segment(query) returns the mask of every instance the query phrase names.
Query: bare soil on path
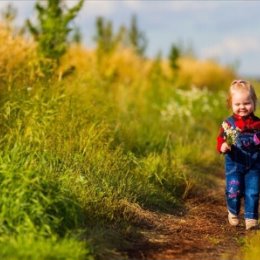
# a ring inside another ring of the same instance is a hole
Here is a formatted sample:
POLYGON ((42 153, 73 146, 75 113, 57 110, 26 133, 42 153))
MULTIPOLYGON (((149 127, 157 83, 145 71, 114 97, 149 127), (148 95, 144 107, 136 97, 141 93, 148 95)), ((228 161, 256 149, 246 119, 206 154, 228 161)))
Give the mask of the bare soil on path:
POLYGON ((243 220, 241 217, 241 224, 237 227, 233 227, 228 224, 227 217, 227 212, 224 194, 224 182, 220 181, 219 186, 210 193, 196 198, 188 199, 186 203, 186 210, 177 215, 155 212, 144 210, 143 215, 146 219, 148 224, 144 225, 140 231, 142 235, 138 240, 133 242, 134 246, 127 253, 129 259, 136 260, 167 260, 171 259, 182 260, 228 260, 235 259, 235 255, 239 254, 239 250, 241 246, 241 242, 246 234, 243 220))

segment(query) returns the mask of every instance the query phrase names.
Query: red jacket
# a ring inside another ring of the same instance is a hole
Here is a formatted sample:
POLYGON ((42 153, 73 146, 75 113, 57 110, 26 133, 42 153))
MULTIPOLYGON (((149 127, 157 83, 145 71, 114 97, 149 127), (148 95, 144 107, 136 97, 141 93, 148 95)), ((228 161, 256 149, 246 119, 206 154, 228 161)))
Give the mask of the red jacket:
MULTIPOLYGON (((233 114, 233 119, 234 117, 236 127, 238 127, 241 131, 242 132, 253 132, 256 130, 260 130, 260 118, 256 117, 253 113, 245 117, 238 116, 240 115, 233 114)), ((224 130, 221 125, 221 127, 217 139, 217 151, 220 152, 221 145, 225 142, 224 135, 224 130)), ((230 125, 228 122, 227 123, 230 125)))

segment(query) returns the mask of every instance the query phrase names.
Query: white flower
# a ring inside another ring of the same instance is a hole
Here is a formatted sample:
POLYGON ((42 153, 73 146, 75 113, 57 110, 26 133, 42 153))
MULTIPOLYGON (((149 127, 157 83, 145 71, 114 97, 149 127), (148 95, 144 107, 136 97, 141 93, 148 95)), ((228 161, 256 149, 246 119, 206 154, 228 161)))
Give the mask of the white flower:
POLYGON ((222 124, 222 126, 224 130, 225 135, 225 139, 228 144, 228 145, 232 145, 236 144, 238 136, 241 130, 237 127, 235 128, 231 126, 226 122, 224 121, 222 124))

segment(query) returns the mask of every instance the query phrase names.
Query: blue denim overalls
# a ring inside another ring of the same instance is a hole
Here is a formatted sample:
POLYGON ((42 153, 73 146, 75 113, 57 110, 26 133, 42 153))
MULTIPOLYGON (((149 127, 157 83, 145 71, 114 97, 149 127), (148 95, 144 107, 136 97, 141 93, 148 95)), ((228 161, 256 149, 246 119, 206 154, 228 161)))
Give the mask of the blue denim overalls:
MULTIPOLYGON (((254 138, 255 133, 251 132, 241 132, 238 136, 236 144, 231 146, 231 151, 225 154, 226 185, 226 197, 228 210, 233 214, 238 215, 240 210, 241 197, 245 196, 244 197, 244 214, 246 219, 258 219, 258 209, 260 186, 260 153, 259 146, 255 145, 254 138)), ((231 126, 236 127, 234 119, 232 116, 226 120, 231 126)))

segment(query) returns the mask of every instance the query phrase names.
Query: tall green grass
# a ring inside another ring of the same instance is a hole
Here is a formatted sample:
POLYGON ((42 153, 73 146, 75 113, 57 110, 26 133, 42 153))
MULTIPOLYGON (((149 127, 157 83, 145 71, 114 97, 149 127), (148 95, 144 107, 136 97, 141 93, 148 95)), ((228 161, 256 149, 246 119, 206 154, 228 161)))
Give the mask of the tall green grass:
MULTIPOLYGON (((118 231, 116 236, 123 236, 128 225, 141 218, 135 206, 172 211, 180 204, 181 200, 202 184, 207 185, 208 175, 214 175, 215 159, 215 150, 212 144, 214 137, 208 127, 216 128, 215 117, 219 117, 219 105, 222 101, 223 94, 213 94, 205 90, 182 91, 171 88, 165 97, 154 95, 149 88, 142 98, 125 97, 123 109, 117 101, 115 88, 108 96, 106 88, 99 88, 95 85, 84 89, 81 85, 80 96, 77 90, 67 90, 66 84, 53 82, 51 86, 41 86, 31 90, 7 92, 1 106, 1 134, 0 181, 1 199, 0 206, 1 236, 7 238, 10 249, 3 251, 3 257, 30 259, 36 256, 40 259, 48 259, 47 248, 52 248, 54 259, 80 259, 88 256, 93 249, 96 254, 105 254, 105 249, 95 249, 99 240, 96 230, 100 230, 101 238, 106 242, 109 225, 113 225, 118 231), (67 247, 77 247, 78 255, 64 257, 60 252, 67 247), (22 246, 25 236, 29 236, 28 247, 43 248, 27 254, 25 249, 27 245, 22 246)), ((6 248, 6 242, 1 245, 6 248)))
POLYGON ((87 243, 79 240, 81 230, 84 226, 84 213, 76 198, 69 190, 62 186, 58 176, 62 168, 58 158, 47 149, 48 128, 53 124, 57 107, 60 101, 51 98, 47 101, 36 94, 33 98, 29 93, 22 93, 18 91, 16 93, 12 92, 6 99, 1 108, 1 142, 0 165, 0 188, 1 192, 0 211, 0 249, 0 256, 4 259, 84 259, 90 255, 90 248, 87 243), (73 236, 68 235, 74 230, 73 236), (76 253, 69 253, 70 249, 76 253))

